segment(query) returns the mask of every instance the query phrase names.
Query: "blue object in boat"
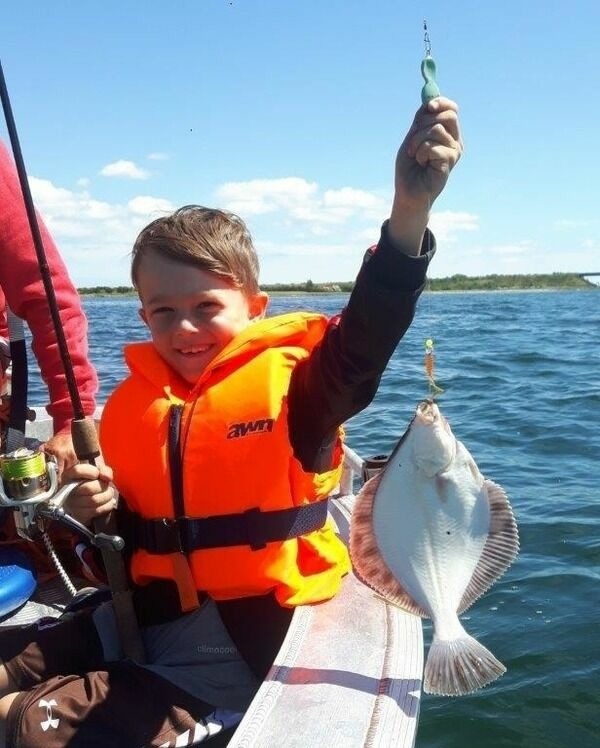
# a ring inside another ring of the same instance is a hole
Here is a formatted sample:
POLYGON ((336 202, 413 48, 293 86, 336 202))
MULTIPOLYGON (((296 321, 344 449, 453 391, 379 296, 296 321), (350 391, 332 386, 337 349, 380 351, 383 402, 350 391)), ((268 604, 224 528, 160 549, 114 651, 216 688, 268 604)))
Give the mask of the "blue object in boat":
POLYGON ((8 615, 24 604, 34 592, 37 583, 33 565, 27 555, 13 548, 0 548, 0 618, 8 615))

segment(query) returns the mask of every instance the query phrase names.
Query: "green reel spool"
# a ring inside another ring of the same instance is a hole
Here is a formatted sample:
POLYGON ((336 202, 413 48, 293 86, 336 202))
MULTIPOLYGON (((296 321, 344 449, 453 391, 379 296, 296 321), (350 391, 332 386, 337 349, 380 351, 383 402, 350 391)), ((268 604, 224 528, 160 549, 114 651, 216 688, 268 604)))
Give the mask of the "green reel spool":
POLYGON ((26 499, 31 499, 44 493, 49 489, 50 479, 47 472, 45 456, 42 452, 21 448, 9 453, 0 456, 0 475, 6 496, 12 499, 20 501, 26 499))

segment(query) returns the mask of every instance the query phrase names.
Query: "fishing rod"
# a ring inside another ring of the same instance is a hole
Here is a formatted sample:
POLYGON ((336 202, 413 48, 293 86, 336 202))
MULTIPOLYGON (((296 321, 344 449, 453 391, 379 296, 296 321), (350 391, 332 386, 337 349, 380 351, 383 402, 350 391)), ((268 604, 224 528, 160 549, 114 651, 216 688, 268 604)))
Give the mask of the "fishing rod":
MULTIPOLYGON (((100 452, 96 428, 93 419, 86 416, 78 389, 61 319, 55 292, 27 176, 2 65, 0 60, 0 96, 39 268, 50 312, 73 411, 71 434, 75 453, 79 460, 95 464, 100 452)), ((76 529, 82 530, 100 550, 109 582, 122 647, 126 656, 138 662, 146 661, 123 559, 120 554, 125 542, 115 533, 115 521, 112 512, 94 520, 94 534, 64 512, 61 506, 43 511, 45 516, 66 522, 76 529)), ((52 486, 40 479, 41 495, 52 494, 52 486)), ((24 503, 32 502, 32 498, 25 498, 24 503)), ((14 505, 14 501, 8 499, 9 504, 14 505)), ((23 483, 15 479, 12 483, 23 483)))

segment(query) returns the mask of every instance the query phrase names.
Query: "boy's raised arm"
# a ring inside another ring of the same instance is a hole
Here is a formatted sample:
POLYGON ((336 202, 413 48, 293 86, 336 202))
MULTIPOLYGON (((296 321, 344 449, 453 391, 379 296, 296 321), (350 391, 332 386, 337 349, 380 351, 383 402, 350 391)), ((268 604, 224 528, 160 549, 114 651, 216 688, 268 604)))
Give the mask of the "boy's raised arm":
POLYGON ((289 426, 294 453, 307 470, 327 470, 338 426, 366 407, 374 397, 382 374, 398 343, 412 322, 417 300, 425 285, 427 267, 435 251, 435 239, 427 229, 431 205, 444 188, 450 172, 463 152, 455 102, 440 97, 419 108, 397 155, 395 167, 395 191, 390 219, 384 223, 376 252, 367 254, 349 301, 338 323, 330 325, 321 343, 307 360, 298 364, 292 376, 289 397, 289 426))
POLYGON ((451 171, 462 155, 463 147, 458 118, 458 106, 448 98, 439 97, 420 107, 406 136, 398 151, 395 166, 395 193, 388 228, 388 236, 392 245, 406 254, 417 256, 420 251, 432 204, 444 189, 451 171))

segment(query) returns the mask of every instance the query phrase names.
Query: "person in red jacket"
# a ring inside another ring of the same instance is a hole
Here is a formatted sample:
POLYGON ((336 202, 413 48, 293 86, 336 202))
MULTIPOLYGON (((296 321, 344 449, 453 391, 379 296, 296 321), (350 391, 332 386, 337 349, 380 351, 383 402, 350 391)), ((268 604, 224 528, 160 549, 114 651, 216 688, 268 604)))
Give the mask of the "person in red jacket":
MULTIPOLYGON (((40 271, 16 168, 8 149, 0 141, 0 336, 8 340, 6 308, 25 321, 31 333, 33 351, 49 393, 48 413, 53 418, 54 436, 41 448, 56 457, 60 472, 74 465, 77 461, 72 442, 70 429, 73 413, 65 375, 40 271)), ((98 386, 97 374, 88 357, 87 322, 79 297, 57 247, 39 214, 38 222, 76 380, 85 414, 92 416, 96 407, 95 397, 98 386)), ((38 580, 43 581, 55 571, 42 544, 20 539, 16 534, 11 511, 0 512, 0 548, 4 545, 17 546, 32 558, 38 572, 38 580)), ((88 523, 104 500, 112 500, 112 492, 108 489, 99 503, 95 497, 91 505, 74 496, 67 510, 79 520, 88 523)), ((0 360, 0 380, 5 380, 8 361, 8 346, 4 343, 0 360)), ((60 544, 73 536, 65 530, 55 528, 54 537, 60 544)), ((0 420, 8 418, 5 400, 0 410, 0 420)))
MULTIPOLYGON (((6 147, 0 142, 0 334, 7 338, 6 306, 27 323, 32 335, 32 348, 39 365, 42 377, 49 390, 48 413, 53 417, 55 437, 47 444, 47 450, 55 455, 60 462, 73 463, 75 459, 70 438, 70 425, 73 414, 64 372, 40 272, 15 165, 6 147)), ((40 230, 79 391, 86 416, 94 414, 98 382, 96 372, 88 357, 87 322, 79 297, 57 248, 42 220, 38 215, 40 230)))

